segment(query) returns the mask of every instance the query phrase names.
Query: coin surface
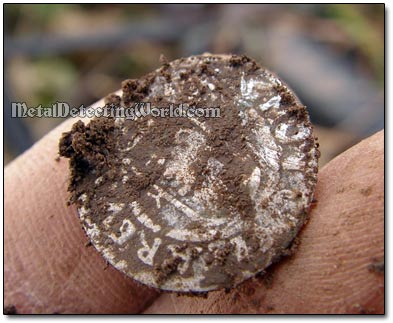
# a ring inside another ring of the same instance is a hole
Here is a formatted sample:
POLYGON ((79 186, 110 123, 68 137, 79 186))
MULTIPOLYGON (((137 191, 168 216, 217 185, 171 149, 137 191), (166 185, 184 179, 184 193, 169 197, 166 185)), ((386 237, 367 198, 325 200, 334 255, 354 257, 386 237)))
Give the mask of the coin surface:
POLYGON ((224 288, 231 288, 260 272, 283 255, 306 220, 317 179, 318 161, 319 154, 307 111, 292 92, 281 80, 246 56, 201 55, 165 62, 161 68, 137 80, 123 81, 121 98, 114 94, 107 97, 107 102, 132 108, 136 102, 150 103, 156 110, 132 120, 119 117, 94 119, 86 125, 79 121, 60 140, 60 155, 70 158, 71 178, 70 182, 71 202, 76 203, 82 225, 95 248, 116 268, 136 280, 150 286, 164 290, 183 292, 203 292, 224 288), (158 108, 171 106, 176 107, 183 103, 182 109, 190 114, 178 116, 160 115, 158 108), (219 108, 215 115, 208 115, 209 108, 219 108), (199 115, 190 113, 200 108, 199 115))

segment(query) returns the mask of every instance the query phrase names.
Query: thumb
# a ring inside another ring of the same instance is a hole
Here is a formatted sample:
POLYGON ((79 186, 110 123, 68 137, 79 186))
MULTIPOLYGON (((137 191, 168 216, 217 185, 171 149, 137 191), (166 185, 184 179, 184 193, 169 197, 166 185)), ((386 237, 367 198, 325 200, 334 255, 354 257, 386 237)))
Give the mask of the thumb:
MULTIPOLYGON (((54 161, 57 155, 59 139, 63 131, 68 131, 76 119, 66 121, 42 139, 28 151, 5 168, 4 223, 4 302, 6 306, 14 305, 19 313, 132 313, 141 311, 157 296, 156 292, 141 286, 107 264, 93 247, 86 247, 87 239, 79 223, 75 207, 66 205, 67 198, 68 165, 66 160, 54 161)), ((96 106, 102 104, 101 100, 96 106)))

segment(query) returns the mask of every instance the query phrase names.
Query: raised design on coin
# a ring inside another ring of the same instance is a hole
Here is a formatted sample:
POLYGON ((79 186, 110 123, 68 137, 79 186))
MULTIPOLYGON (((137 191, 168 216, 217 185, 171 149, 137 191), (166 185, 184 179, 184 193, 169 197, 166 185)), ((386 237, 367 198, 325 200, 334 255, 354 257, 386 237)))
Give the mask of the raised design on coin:
POLYGON ((200 55, 177 60, 163 65, 160 69, 137 80, 125 80, 122 85, 122 97, 108 96, 107 102, 129 106, 137 102, 149 102, 155 107, 184 104, 188 107, 220 107, 220 117, 199 116, 170 118, 149 115, 132 120, 111 118, 98 118, 85 125, 81 122, 76 123, 70 132, 64 134, 60 142, 60 155, 70 158, 71 179, 69 188, 72 194, 71 201, 77 205, 81 223, 96 249, 115 267, 129 276, 147 285, 165 290, 184 292, 204 292, 221 288, 231 288, 262 271, 284 253, 304 223, 312 200, 317 178, 317 166, 319 154, 307 112, 289 88, 274 75, 245 56, 200 55))

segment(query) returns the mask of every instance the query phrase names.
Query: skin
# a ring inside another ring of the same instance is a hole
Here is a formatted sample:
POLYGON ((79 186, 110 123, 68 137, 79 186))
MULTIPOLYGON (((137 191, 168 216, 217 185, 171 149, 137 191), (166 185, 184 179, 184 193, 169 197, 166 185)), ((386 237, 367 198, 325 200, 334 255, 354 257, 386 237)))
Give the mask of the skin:
POLYGON ((6 167, 4 175, 4 306, 14 305, 19 313, 244 313, 384 313, 384 274, 376 270, 384 257, 384 131, 380 132, 351 148, 326 165, 320 172, 316 193, 317 202, 310 215, 310 220, 299 235, 300 244, 294 254, 268 269, 268 277, 253 278, 228 293, 222 291, 210 292, 207 298, 180 296, 169 293, 161 293, 137 283, 107 264, 94 248, 86 245, 88 241, 79 223, 75 207, 66 205, 67 198, 68 162, 64 158, 57 161, 58 141, 62 132, 68 131, 76 119, 66 121, 43 138, 30 149, 6 167))
MULTIPOLYGON (((76 119, 66 121, 43 138, 29 150, 6 167, 4 177, 5 187, 4 250, 4 302, 6 306, 11 304, 15 305, 19 313, 134 313, 142 311, 158 296, 157 292, 134 282, 107 264, 92 246, 87 246, 88 240, 80 226, 75 207, 66 204, 69 195, 67 191, 68 171, 68 161, 62 158, 56 162, 59 139, 62 133, 69 130, 76 119)), ((95 104, 102 107, 102 101, 95 104)))
POLYGON ((229 293, 222 291, 210 293, 207 299, 193 298, 171 294, 162 294, 144 313, 269 313, 273 314, 294 313, 384 313, 384 274, 372 269, 384 262, 384 149, 383 144, 384 132, 382 131, 353 147, 336 158, 321 170, 315 196, 318 202, 310 214, 310 219, 299 235, 300 244, 293 255, 268 269, 268 274, 260 278, 251 279, 229 293))

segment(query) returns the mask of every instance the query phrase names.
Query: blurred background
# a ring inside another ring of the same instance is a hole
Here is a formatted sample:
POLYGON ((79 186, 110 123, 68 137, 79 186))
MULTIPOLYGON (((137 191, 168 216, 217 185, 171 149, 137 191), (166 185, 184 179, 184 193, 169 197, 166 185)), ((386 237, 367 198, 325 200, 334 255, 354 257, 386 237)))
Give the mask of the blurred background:
POLYGON ((122 79, 139 77, 159 67, 159 57, 162 53, 170 60, 185 56, 206 52, 246 54, 276 73, 290 85, 308 108, 319 138, 321 153, 321 166, 347 148, 384 127, 384 20, 385 10, 383 4, 331 4, 327 5, 311 4, 296 5, 184 4, 106 5, 76 4, 40 5, 28 4, 22 5, 4 4, 4 113, 5 165, 15 158, 63 120, 52 118, 34 118, 20 119, 10 118, 12 101, 25 102, 29 106, 50 106, 57 101, 67 102, 72 106, 88 105, 119 88, 122 79))

